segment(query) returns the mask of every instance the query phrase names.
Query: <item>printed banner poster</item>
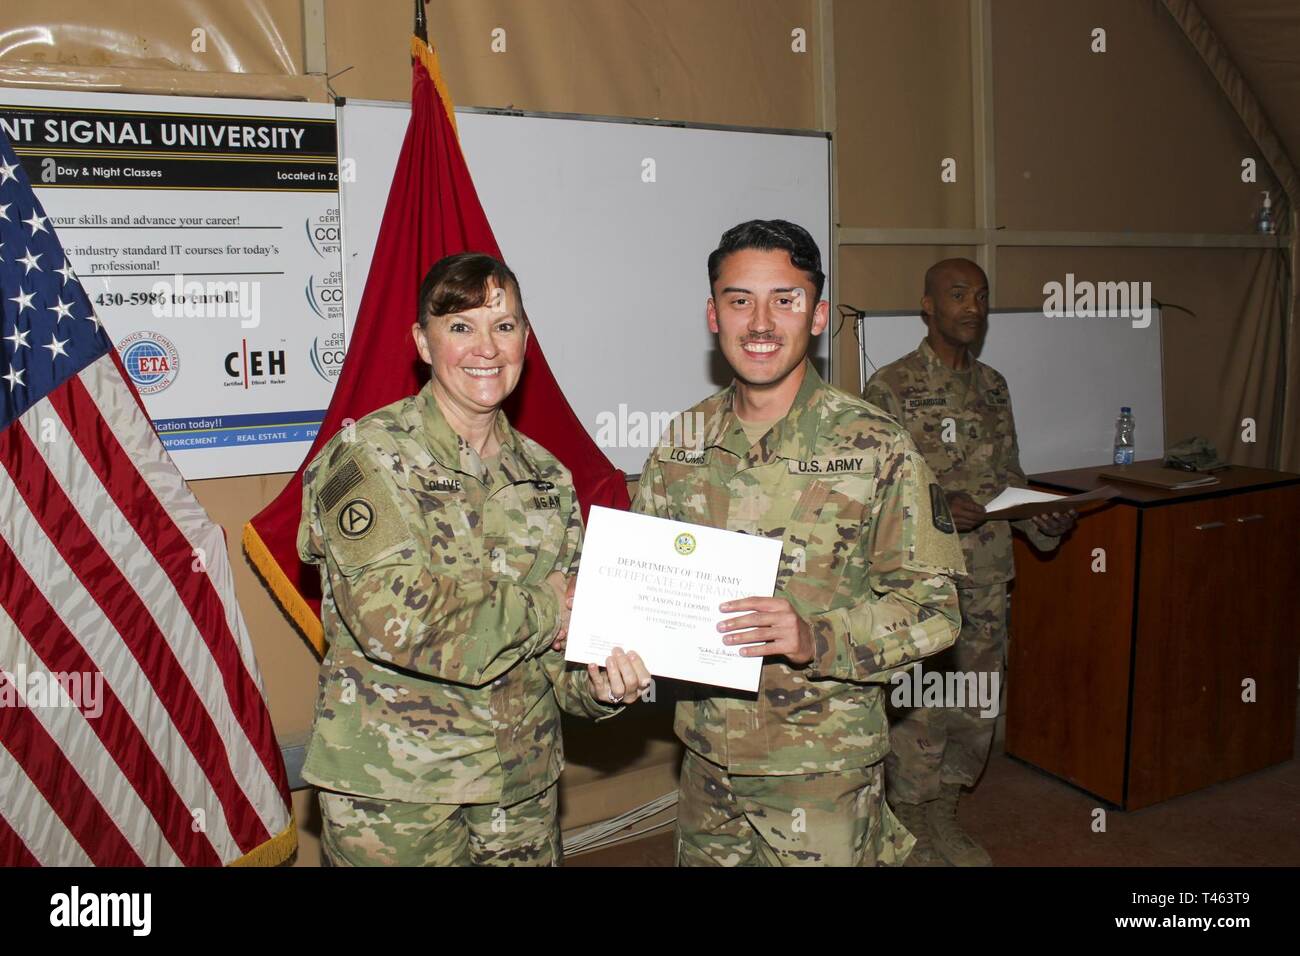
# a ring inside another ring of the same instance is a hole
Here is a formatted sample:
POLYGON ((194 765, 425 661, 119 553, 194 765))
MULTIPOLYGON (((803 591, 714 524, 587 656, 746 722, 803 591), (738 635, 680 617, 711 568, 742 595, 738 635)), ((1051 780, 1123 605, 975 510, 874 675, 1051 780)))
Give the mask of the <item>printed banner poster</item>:
MULTIPOLYGON (((0 89, 0 125, 10 139, 100 319, 111 336, 165 446, 186 479, 294 471, 320 428, 345 352, 335 116, 333 105, 282 102, 0 89)), ((40 263, 41 269, 65 269, 69 263, 40 263)))

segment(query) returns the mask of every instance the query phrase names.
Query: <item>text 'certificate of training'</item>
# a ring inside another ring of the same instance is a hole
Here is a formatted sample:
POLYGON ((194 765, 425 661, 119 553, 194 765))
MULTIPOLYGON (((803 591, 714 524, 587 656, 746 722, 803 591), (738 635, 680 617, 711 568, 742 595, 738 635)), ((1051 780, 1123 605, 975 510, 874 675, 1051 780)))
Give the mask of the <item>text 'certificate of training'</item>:
POLYGON ((737 613, 724 614, 717 609, 725 601, 773 594, 782 550, 782 541, 594 506, 590 509, 566 648, 567 661, 604 664, 614 647, 637 652, 654 675, 750 691, 757 691, 763 658, 740 656, 740 646, 726 646, 716 624, 737 613))

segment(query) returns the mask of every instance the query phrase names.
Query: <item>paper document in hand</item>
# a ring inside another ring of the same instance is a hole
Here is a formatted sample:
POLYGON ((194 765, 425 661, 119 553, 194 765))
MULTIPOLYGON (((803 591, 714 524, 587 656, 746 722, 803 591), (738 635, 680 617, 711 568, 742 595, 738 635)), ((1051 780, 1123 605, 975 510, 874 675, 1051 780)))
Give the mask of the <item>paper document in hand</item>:
POLYGON ((1117 490, 1107 484, 1093 490, 1068 496, 1057 495, 1024 488, 1008 488, 986 505, 986 518, 994 520, 1020 520, 1043 514, 1063 513, 1102 503, 1118 495, 1117 490))
POLYGON ((1030 489, 1014 487, 1008 487, 992 500, 985 505, 986 511, 990 513, 1023 504, 1048 502, 1058 500, 1064 496, 1037 491, 1030 489))
POLYGON ((567 661, 604 664, 614 647, 637 651, 653 675, 751 691, 758 689, 762 658, 740 656, 740 646, 725 645, 717 622, 734 615, 717 610, 725 600, 773 595, 783 541, 599 507, 591 508, 583 548, 566 648, 567 661))

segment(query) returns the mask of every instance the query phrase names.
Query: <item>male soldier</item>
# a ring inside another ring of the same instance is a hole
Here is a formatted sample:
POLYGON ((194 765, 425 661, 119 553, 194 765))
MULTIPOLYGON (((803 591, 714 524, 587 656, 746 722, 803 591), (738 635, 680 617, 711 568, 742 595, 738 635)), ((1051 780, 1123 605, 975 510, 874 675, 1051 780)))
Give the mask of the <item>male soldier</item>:
MULTIPOLYGON (((1020 464, 1007 383, 1001 374, 975 359, 973 352, 987 329, 989 283, 981 267, 966 259, 945 259, 926 271, 922 309, 929 332, 915 351, 874 373, 863 396, 905 425, 943 488, 963 546, 966 574, 958 579, 962 619, 960 639, 934 662, 933 670, 961 672, 968 688, 970 674, 998 693, 1006 645, 1007 585, 1014 573, 1010 521, 986 521, 984 505, 1007 487, 1028 485, 1020 464)), ((990 714, 978 700, 941 708, 918 707, 889 715, 891 752, 885 763, 889 802, 918 840, 908 865, 990 866, 990 856, 956 825, 956 805, 962 786, 974 787, 988 759, 996 723, 996 697, 990 714)), ((1041 550, 1051 550, 1073 524, 1073 511, 1014 523, 1041 550)))
POLYGON ((902 862, 913 842, 883 802, 883 758, 888 746, 882 686, 897 667, 951 645, 960 617, 953 577, 964 566, 942 493, 905 430, 864 402, 827 385, 806 358, 812 339, 827 326, 829 304, 820 300, 824 280, 817 246, 805 230, 787 221, 749 221, 727 231, 708 261, 707 321, 736 377, 732 385, 684 413, 705 424, 699 446, 673 447, 671 430, 643 467, 634 511, 783 540, 775 593, 720 604, 720 612, 747 612, 719 623, 720 644, 740 645, 739 654, 764 658, 757 695, 694 684, 677 706, 675 730, 686 747, 678 808, 679 865, 865 865, 902 862))

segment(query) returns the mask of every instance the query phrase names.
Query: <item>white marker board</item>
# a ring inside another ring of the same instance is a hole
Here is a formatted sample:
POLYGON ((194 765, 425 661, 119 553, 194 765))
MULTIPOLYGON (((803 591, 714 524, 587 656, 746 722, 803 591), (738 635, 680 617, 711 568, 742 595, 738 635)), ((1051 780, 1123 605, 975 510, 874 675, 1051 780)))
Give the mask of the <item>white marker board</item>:
MULTIPOLYGON (((1115 425, 1121 406, 1131 406, 1136 424, 1136 459, 1161 458, 1165 449, 1160 310, 1153 305, 1150 326, 1136 329, 1128 318, 1049 317, 1034 311, 993 311, 979 358, 1007 378, 1018 437, 1022 468, 1028 474, 1111 463, 1115 425)), ((868 358, 867 374, 913 351, 927 332, 924 322, 916 312, 905 314, 870 314, 863 320, 862 345, 868 358)))
MULTIPOLYGON (((481 201, 505 259, 519 277, 527 310, 555 376, 583 425, 596 438, 603 415, 627 423, 625 438, 640 440, 637 417, 676 412, 715 392, 731 378, 706 326, 707 258, 725 229, 751 218, 784 218, 807 227, 821 249, 829 294, 829 141, 824 135, 658 125, 650 123, 456 110, 461 142, 481 201), (648 159, 653 161, 654 182, 644 182, 648 159)), ((349 330, 356 314, 410 110, 406 104, 349 100, 338 109, 339 156, 355 161, 356 181, 342 184, 346 311, 349 330)), ((632 474, 642 470, 648 444, 601 444, 614 465, 632 474)), ((817 342, 820 369, 828 373, 829 334, 817 342)))

